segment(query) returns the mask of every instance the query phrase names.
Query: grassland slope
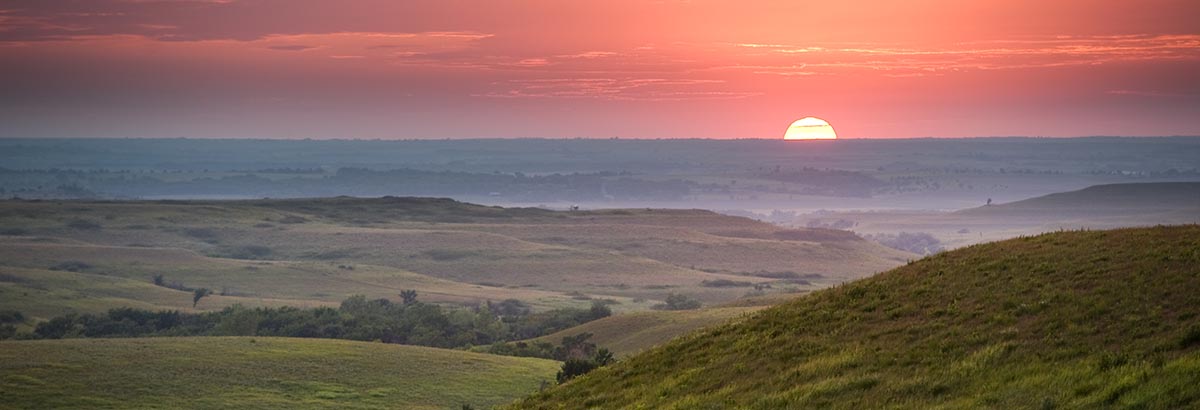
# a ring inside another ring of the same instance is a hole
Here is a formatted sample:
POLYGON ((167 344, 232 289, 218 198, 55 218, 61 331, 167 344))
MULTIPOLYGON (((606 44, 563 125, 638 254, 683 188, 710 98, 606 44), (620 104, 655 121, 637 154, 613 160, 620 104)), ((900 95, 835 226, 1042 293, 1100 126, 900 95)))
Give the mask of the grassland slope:
POLYGON ((537 390, 544 380, 552 380, 559 364, 548 360, 508 357, 414 346, 318 339, 223 337, 194 338, 86 339, 0 342, 0 408, 104 409, 109 408, 159 408, 188 409, 213 408, 300 409, 436 409, 459 408, 465 403, 479 409, 505 402, 537 390))
POLYGON ((674 409, 913 408, 1192 408, 1200 404, 1200 308, 1200 226, 1186 226, 1053 233, 967 247, 929 257, 873 277, 820 291, 759 313, 745 320, 688 335, 512 405, 520 409, 674 409))

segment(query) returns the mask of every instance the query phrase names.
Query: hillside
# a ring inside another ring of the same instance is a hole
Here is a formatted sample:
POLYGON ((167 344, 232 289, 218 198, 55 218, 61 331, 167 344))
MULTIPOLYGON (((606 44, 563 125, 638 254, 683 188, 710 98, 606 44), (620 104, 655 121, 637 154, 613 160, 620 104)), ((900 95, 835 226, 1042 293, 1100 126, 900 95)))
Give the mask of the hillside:
POLYGON ((609 349, 618 356, 627 356, 666 342, 676 337, 699 329, 737 319, 765 307, 757 306, 754 307, 718 307, 693 310, 671 311, 656 310, 652 311, 632 312, 596 320, 535 339, 556 344, 565 337, 586 333, 594 335, 587 341, 609 349))
POLYGON ((982 207, 961 211, 968 214, 1004 213, 1024 211, 1041 212, 1051 211, 1080 213, 1125 212, 1132 210, 1140 210, 1144 212, 1153 212, 1166 210, 1191 209, 1200 211, 1200 182, 1161 182, 1159 183, 1132 183, 1097 185, 1074 191, 1051 194, 1019 201, 982 207))
POLYGON ((544 380, 553 380, 559 363, 547 360, 507 357, 411 346, 331 340, 229 337, 198 338, 90 339, 0 342, 0 408, 246 408, 269 409, 435 409, 458 408, 465 403, 481 409, 536 391, 544 380))
POLYGON ((238 303, 249 305, 329 305, 355 294, 395 299, 402 289, 416 289, 424 302, 473 304, 513 298, 540 309, 591 304, 590 299, 612 299, 616 311, 642 311, 673 293, 683 293, 712 305, 740 298, 755 284, 771 285, 770 291, 811 290, 885 270, 913 257, 845 233, 815 229, 791 230, 747 219, 697 210, 634 209, 566 212, 531 208, 498 208, 431 198, 343 198, 217 201, 0 201, 0 292, 38 303, 38 316, 107 309, 123 299, 171 308, 190 307, 189 292, 168 292, 127 282, 150 283, 153 276, 162 275, 166 284, 213 289, 221 294, 196 306, 203 311, 238 303), (99 295, 90 289, 89 279, 122 288, 120 295, 99 295), (85 301, 97 295, 115 303, 85 301), (43 276, 49 270, 77 273, 43 276), (53 289, 70 294, 47 295, 53 289))
POLYGON ((1200 288, 1200 225, 1100 231, 1061 232, 973 246, 936 255, 866 279, 818 292, 758 313, 746 320, 691 334, 512 405, 513 409, 736 408, 759 409, 802 408, 1186 408, 1200 404, 1200 306, 1194 302, 1200 288))
POLYGON ((944 248, 950 249, 973 244, 1063 230, 1082 229, 1107 229, 1200 223, 1200 182, 1148 182, 1096 185, 1082 189, 1039 196, 1012 202, 981 206, 954 211, 850 211, 800 216, 790 223, 802 226, 830 224, 836 222, 852 225, 852 230, 864 236, 881 235, 895 235, 902 232, 930 234, 939 240, 944 248))

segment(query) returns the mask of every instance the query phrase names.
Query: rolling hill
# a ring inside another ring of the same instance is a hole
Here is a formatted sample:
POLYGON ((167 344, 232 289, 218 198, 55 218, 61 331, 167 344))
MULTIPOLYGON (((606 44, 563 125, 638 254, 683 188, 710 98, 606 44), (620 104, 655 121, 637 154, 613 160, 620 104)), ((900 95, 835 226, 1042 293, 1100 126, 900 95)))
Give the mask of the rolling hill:
POLYGON ((1019 201, 976 208, 960 211, 967 214, 985 214, 1021 212, 1038 212, 1107 213, 1136 211, 1147 212, 1159 212, 1183 209, 1192 209, 1200 212, 1200 182, 1160 182, 1156 183, 1132 183, 1095 185, 1080 190, 1051 194, 1019 201))
POLYGON ((359 409, 454 409, 466 404, 478 408, 505 403, 538 389, 545 380, 553 380, 559 364, 549 360, 509 357, 421 347, 335 340, 231 337, 207 337, 199 338, 87 339, 0 342, 0 408, 48 408, 69 409, 156 408, 359 409))
POLYGON ((813 290, 896 266, 913 257, 843 232, 814 229, 789 230, 748 219, 695 210, 632 209, 566 212, 532 208, 498 208, 431 198, 343 198, 219 201, 0 201, 0 292, 37 302, 46 315, 109 308, 124 299, 170 308, 191 307, 189 294, 133 285, 127 281, 149 283, 154 275, 163 275, 165 283, 214 289, 223 297, 203 300, 197 308, 207 310, 238 303, 249 305, 329 305, 355 294, 395 299, 401 289, 416 289, 425 302, 472 304, 514 298, 540 309, 588 305, 592 299, 612 299, 616 311, 642 311, 673 293, 683 293, 712 305, 740 298, 757 283, 770 285, 772 291, 813 290), (122 295, 98 295, 87 288, 89 278, 123 288, 122 295), (50 281, 57 281, 62 298, 42 298, 50 281), (56 274, 54 279, 36 277, 38 272, 70 271, 79 275, 56 274), (102 296, 108 301, 93 303, 81 299, 102 296))
POLYGON ((970 208, 950 212, 940 211, 852 211, 813 215, 797 218, 793 223, 804 225, 813 224, 818 225, 841 221, 852 225, 852 230, 865 236, 923 232, 933 235, 948 249, 974 244, 1061 230, 1082 229, 1104 229, 1200 223, 1200 182, 1148 182, 1096 185, 1079 190, 1050 194, 1017 201, 970 208))
POLYGON ((632 312, 608 317, 586 323, 535 339, 533 341, 543 341, 557 344, 565 337, 586 333, 594 335, 587 341, 608 349, 618 356, 627 356, 666 342, 678 336, 706 327, 737 319, 755 311, 765 308, 764 306, 752 307, 717 307, 692 310, 670 311, 657 310, 653 311, 632 312))
POLYGON ((872 277, 817 292, 762 311, 745 320, 694 333, 513 404, 512 409, 632 409, 937 408, 1188 408, 1200 404, 1200 311, 1200 226, 1190 226, 1059 232, 967 247, 929 257, 872 277))

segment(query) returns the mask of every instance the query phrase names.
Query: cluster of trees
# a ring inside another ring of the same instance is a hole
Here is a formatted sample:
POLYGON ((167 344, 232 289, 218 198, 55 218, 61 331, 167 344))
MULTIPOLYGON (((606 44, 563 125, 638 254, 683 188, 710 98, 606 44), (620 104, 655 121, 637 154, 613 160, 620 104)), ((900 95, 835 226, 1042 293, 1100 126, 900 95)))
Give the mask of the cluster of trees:
POLYGON ((603 303, 597 302, 590 308, 566 308, 534 313, 523 302, 512 300, 470 308, 450 308, 419 302, 415 291, 404 291, 401 304, 385 299, 368 299, 361 295, 348 298, 338 307, 300 308, 291 307, 265 308, 229 307, 219 311, 200 313, 184 313, 177 311, 152 311, 129 308, 113 309, 104 314, 69 314, 39 323, 30 334, 14 335, 18 337, 49 339, 91 337, 201 336, 213 335, 272 336, 343 339, 419 345, 450 348, 486 345, 541 336, 611 315, 611 310, 603 303))
POLYGON ((660 310, 690 310, 702 308, 702 303, 698 300, 692 298, 682 294, 670 293, 665 300, 665 303, 652 306, 652 308, 660 310))
POLYGON ((546 341, 505 343, 497 343, 490 346, 484 351, 494 354, 525 357, 536 357, 556 360, 564 362, 561 369, 557 374, 556 379, 560 384, 597 368, 610 364, 616 360, 611 351, 605 348, 601 348, 588 340, 594 335, 586 332, 575 335, 563 337, 559 346, 546 341))

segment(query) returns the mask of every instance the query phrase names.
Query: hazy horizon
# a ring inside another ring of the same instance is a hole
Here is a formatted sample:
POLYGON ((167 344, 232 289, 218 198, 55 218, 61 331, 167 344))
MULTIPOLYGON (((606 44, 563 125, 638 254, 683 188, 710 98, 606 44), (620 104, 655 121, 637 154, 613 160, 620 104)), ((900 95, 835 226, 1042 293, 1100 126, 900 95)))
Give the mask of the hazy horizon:
POLYGON ((844 4, 839 3, 642 1, 492 2, 257 0, 187 1, 98 0, 85 2, 10 0, 0 7, 0 137, 465 138, 488 137, 781 138, 791 122, 811 115, 830 122, 841 138, 1130 135, 1200 135, 1200 31, 1193 21, 1200 5, 1187 0, 1157 0, 1142 2, 1072 0, 1056 2, 926 0, 918 3, 844 4))

